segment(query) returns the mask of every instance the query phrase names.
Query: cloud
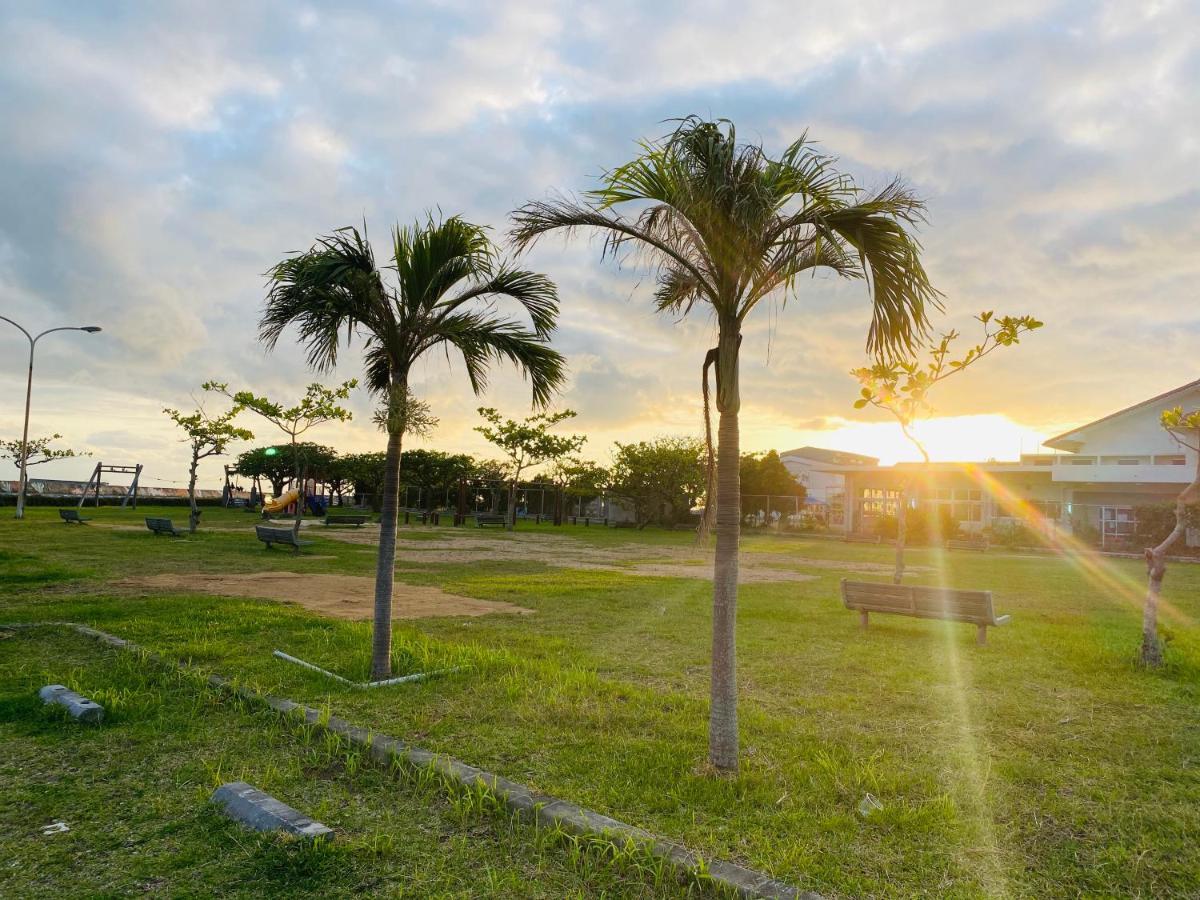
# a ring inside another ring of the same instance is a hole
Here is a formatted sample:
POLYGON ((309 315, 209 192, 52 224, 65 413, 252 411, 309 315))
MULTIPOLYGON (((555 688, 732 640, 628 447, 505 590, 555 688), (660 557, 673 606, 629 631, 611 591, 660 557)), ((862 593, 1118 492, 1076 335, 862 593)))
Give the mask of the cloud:
MULTIPOLYGON (((266 268, 334 227, 366 220, 381 251, 390 225, 439 208, 492 225, 502 239, 508 210, 552 190, 577 191, 670 126, 663 121, 692 111, 734 119, 741 135, 781 148, 806 131, 867 186, 902 172, 929 202, 930 224, 922 230, 928 268, 947 298, 945 327, 968 328, 979 309, 1037 313, 1047 328, 937 395, 940 415, 1004 414, 1022 427, 1051 431, 1107 412, 1193 378, 1200 226, 1200 43, 1197 12, 1189 3, 852 3, 826 22, 792 3, 753 0, 691 4, 446 3, 402 7, 368 0, 348 6, 244 4, 215 16, 204 6, 133 3, 118 8, 17 6, 0 13, 0 113, 11 126, 0 149, 0 311, 31 326, 101 323, 102 336, 55 336, 39 346, 34 410, 40 421, 107 454, 143 455, 161 479, 183 470, 183 453, 159 408, 186 404, 200 381, 214 377, 286 397, 313 379, 294 345, 265 354, 255 338, 266 268)), ((523 259, 559 284, 563 315, 556 343, 569 357, 573 378, 564 396, 597 453, 611 441, 699 430, 699 368, 714 326, 703 314, 681 323, 652 313, 650 277, 635 266, 601 262, 598 244, 582 236, 570 243, 548 239, 523 259)), ((816 277, 782 310, 765 304, 747 323, 743 348, 743 445, 748 449, 790 446, 837 430, 833 422, 877 422, 850 409, 870 311, 865 285, 816 277)), ((480 451, 472 396, 459 365, 431 356, 415 381, 443 421, 431 445, 480 451)), ((23 389, 23 338, 0 330, 0 392, 18 398, 23 389)), ((378 446, 367 397, 359 396, 356 421, 318 438, 356 450, 378 446)), ((529 407, 528 386, 501 370, 483 401, 517 415, 529 407)), ((351 352, 335 377, 360 375, 359 357, 351 352)), ((0 407, 0 428, 12 430, 22 411, 0 407)))

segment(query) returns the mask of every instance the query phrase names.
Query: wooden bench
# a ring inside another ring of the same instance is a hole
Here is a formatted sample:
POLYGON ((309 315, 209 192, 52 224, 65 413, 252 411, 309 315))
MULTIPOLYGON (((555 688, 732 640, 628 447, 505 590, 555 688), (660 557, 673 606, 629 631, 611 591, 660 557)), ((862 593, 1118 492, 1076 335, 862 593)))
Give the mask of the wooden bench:
POLYGON ((962 550, 987 551, 989 546, 987 541, 982 539, 954 539, 946 541, 945 546, 947 550, 962 550))
POLYGON ((860 621, 863 628, 867 627, 870 612, 887 613, 914 617, 968 622, 977 626, 977 645, 986 644, 986 627, 1004 625, 1010 621, 1010 615, 995 616, 991 591, 964 590, 913 585, 898 585, 876 582, 860 582, 843 579, 841 583, 842 598, 846 607, 860 611, 860 621))
POLYGON ((173 525, 172 521, 168 518, 145 517, 145 524, 150 531, 156 535, 162 534, 177 537, 183 536, 183 532, 178 531, 173 525))
POLYGON ((590 527, 591 524, 597 524, 607 527, 608 522, 608 518, 601 518, 585 516, 570 516, 570 525, 577 525, 581 523, 586 527, 590 527))
POLYGON ((843 538, 844 542, 865 543, 869 543, 878 544, 882 543, 882 537, 878 535, 853 534, 847 533, 843 538))
POLYGON ((371 517, 367 514, 327 514, 324 519, 325 526, 351 526, 358 527, 369 522, 371 517))
POLYGON ((475 513, 475 526, 481 528, 487 525, 494 525, 504 527, 507 525, 507 517, 501 514, 487 513, 475 513))
POLYGON ((65 509, 61 508, 57 511, 65 524, 83 524, 91 520, 80 516, 78 509, 69 508, 65 509))
POLYGON ((283 528, 260 525, 256 525, 255 529, 257 538, 266 544, 266 549, 270 550, 274 543, 284 544, 292 547, 294 553, 299 553, 302 546, 308 546, 311 542, 299 541, 293 528, 283 528))

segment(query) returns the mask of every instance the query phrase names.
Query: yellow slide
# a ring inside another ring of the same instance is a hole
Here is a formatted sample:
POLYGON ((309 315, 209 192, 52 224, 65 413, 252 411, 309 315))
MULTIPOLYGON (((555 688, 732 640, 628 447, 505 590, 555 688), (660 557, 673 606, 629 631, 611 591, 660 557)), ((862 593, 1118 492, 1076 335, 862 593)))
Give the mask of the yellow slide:
POLYGON ((299 497, 299 490, 293 489, 276 498, 264 498, 263 503, 263 511, 267 513, 276 513, 284 511, 290 505, 298 501, 299 497))

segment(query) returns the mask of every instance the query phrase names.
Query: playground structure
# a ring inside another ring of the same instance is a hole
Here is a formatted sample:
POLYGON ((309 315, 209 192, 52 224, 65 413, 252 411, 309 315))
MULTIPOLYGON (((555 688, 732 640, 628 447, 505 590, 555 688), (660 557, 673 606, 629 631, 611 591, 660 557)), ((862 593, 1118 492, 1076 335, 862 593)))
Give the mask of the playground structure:
POLYGON ((83 507, 88 500, 90 493, 93 497, 95 506, 100 507, 102 479, 103 473, 118 474, 132 474, 133 478, 121 501, 121 508, 125 508, 127 504, 136 510, 139 479, 143 468, 143 464, 125 465, 105 465, 101 462, 97 462, 96 466, 85 487, 78 504, 79 509, 83 507))

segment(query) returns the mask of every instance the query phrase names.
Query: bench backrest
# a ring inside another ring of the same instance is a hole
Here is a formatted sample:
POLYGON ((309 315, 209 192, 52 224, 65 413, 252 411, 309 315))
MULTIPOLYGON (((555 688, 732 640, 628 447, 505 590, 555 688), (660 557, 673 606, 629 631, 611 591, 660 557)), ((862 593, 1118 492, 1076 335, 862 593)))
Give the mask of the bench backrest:
POLYGON ((148 528, 154 531, 174 531, 175 529, 171 520, 167 518, 146 517, 145 522, 148 528))
POLYGON ((59 514, 62 519, 71 521, 80 519, 80 515, 78 511, 74 509, 58 509, 59 514))
POLYGON ((897 585, 875 582, 860 582, 843 579, 841 583, 843 600, 846 607, 870 612, 891 613, 925 618, 944 619, 982 624, 996 624, 991 591, 931 587, 916 585, 897 585))
POLYGON ((258 525, 256 527, 256 533, 259 539, 268 542, 285 543, 295 545, 297 544, 297 539, 294 531, 290 528, 280 528, 258 525))

